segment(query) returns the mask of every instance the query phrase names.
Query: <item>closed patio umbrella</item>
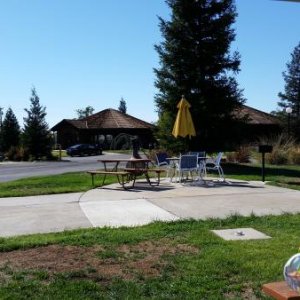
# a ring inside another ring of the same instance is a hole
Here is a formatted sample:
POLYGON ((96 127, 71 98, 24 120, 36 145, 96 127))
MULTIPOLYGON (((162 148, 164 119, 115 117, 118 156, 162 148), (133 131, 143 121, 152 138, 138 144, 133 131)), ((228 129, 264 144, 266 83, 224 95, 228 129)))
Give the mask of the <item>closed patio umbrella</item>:
POLYGON ((184 96, 182 96, 182 98, 178 104, 177 106, 178 110, 177 116, 174 125, 172 133, 176 138, 179 136, 184 137, 189 136, 190 139, 192 137, 190 136, 195 136, 196 134, 192 118, 189 109, 191 106, 184 96))

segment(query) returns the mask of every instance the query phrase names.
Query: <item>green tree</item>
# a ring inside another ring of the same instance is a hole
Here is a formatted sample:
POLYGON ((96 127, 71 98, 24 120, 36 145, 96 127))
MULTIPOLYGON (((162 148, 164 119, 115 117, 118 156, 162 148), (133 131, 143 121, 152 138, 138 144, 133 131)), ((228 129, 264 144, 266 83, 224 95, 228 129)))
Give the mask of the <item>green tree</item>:
POLYGON ((1 160, 1 155, 3 150, 2 149, 3 140, 2 139, 2 123, 3 109, 4 108, 0 107, 0 158, 1 160))
POLYGON ((160 18, 160 28, 164 41, 155 47, 160 59, 160 68, 154 69, 156 76, 155 85, 159 92, 155 95, 155 100, 160 116, 164 116, 164 112, 169 112, 172 122, 163 122, 167 127, 168 131, 172 133, 172 128, 177 112, 177 105, 183 93, 191 105, 191 111, 198 137, 191 139, 191 147, 210 149, 224 148, 226 143, 237 136, 233 133, 235 121, 232 112, 243 103, 242 93, 239 89, 234 75, 239 71, 240 59, 238 52, 230 53, 230 46, 235 37, 235 33, 232 26, 237 15, 233 0, 165 0, 172 12, 170 22, 160 18))
POLYGON ((126 101, 122 98, 124 97, 122 97, 119 104, 118 110, 123 113, 126 114, 127 110, 127 108, 126 101))
POLYGON ((88 107, 81 109, 77 109, 76 111, 78 120, 79 119, 83 119, 93 114, 94 110, 95 109, 91 106, 87 106, 88 107))
POLYGON ((0 128, 2 125, 2 119, 3 113, 3 109, 4 108, 0 107, 0 128))
POLYGON ((35 89, 36 88, 32 88, 31 92, 32 92, 30 99, 31 104, 29 109, 25 109, 27 116, 24 120, 23 141, 24 147, 28 150, 30 155, 35 159, 39 159, 43 157, 51 157, 51 147, 52 141, 49 130, 49 127, 45 119, 46 115, 46 108, 40 105, 40 101, 35 89))
MULTIPOLYGON (((293 125, 297 127, 299 133, 300 123, 300 43, 296 46, 291 54, 291 59, 286 65, 287 70, 282 73, 285 83, 284 92, 280 92, 278 95, 280 99, 278 103, 279 109, 277 110, 277 114, 281 115, 283 111, 288 107, 292 108, 293 125)), ((287 114, 283 114, 286 116, 287 118, 287 114)))
POLYGON ((187 147, 186 142, 187 144, 187 139, 174 139, 174 138, 171 133, 170 129, 174 122, 170 112, 166 111, 160 115, 158 122, 156 123, 158 129, 155 133, 155 136, 159 144, 159 148, 164 149, 169 149, 171 154, 172 153, 178 153, 182 151, 187 147))
POLYGON ((12 109, 10 108, 9 107, 2 123, 1 133, 2 147, 2 151, 6 152, 7 151, 12 147, 18 146, 20 142, 20 133, 21 133, 19 124, 15 115, 12 109))

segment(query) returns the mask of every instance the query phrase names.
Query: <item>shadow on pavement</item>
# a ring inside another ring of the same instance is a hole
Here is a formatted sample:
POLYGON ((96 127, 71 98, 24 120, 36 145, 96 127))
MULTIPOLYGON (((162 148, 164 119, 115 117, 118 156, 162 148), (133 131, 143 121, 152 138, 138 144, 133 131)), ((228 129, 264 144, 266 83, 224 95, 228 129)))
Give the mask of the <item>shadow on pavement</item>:
MULTIPOLYGON (((192 182, 190 183, 189 184, 194 187, 198 187, 197 186, 205 188, 214 188, 227 187, 225 186, 232 187, 243 187, 257 189, 262 189, 265 187, 263 186, 253 185, 248 182, 242 181, 231 181, 225 180, 227 181, 209 180, 204 180, 203 182, 199 183, 192 182)), ((186 183, 185 186, 188 186, 188 183, 186 183)))

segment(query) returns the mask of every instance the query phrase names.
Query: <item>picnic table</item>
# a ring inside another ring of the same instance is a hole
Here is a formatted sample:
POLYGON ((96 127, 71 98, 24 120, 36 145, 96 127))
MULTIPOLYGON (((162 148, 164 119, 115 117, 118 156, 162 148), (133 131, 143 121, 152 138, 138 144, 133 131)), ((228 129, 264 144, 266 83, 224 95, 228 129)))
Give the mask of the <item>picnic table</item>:
POLYGON ((160 174, 166 170, 162 169, 154 168, 149 168, 150 159, 138 158, 140 159, 132 158, 126 159, 102 159, 97 161, 102 163, 105 169, 89 171, 88 172, 92 177, 92 183, 94 186, 94 175, 103 175, 102 183, 101 186, 103 186, 105 182, 107 175, 112 175, 116 176, 120 185, 125 189, 133 188, 136 182, 136 178, 139 176, 145 176, 147 183, 151 186, 160 185, 160 174), (151 180, 149 174, 155 172, 158 178, 154 181, 151 180), (126 167, 120 167, 121 163, 126 164, 126 167))

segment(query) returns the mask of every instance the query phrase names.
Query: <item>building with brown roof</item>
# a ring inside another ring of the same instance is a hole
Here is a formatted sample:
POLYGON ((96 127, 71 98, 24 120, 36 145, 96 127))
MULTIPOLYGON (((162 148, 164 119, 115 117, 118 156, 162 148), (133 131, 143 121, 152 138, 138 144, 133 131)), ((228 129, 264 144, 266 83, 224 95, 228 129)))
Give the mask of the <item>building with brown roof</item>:
POLYGON ((64 119, 60 122, 51 128, 51 131, 56 132, 57 142, 64 149, 71 145, 78 143, 83 143, 100 144, 108 147, 115 137, 121 134, 126 134, 132 136, 138 136, 142 147, 148 148, 149 144, 154 142, 153 132, 156 127, 152 124, 148 123, 144 121, 127 114, 121 113, 120 111, 109 108, 82 119, 77 120, 75 119, 64 119))
MULTIPOLYGON (((51 131, 56 132, 57 142, 64 149, 74 144, 83 143, 100 144, 105 148, 110 148, 112 142, 117 137, 127 136, 127 141, 129 136, 138 136, 142 147, 147 149, 150 143, 156 143, 153 134, 156 125, 151 124, 127 114, 122 113, 114 109, 106 109, 97 113, 82 119, 64 119, 60 122, 51 128, 51 131)), ((240 130, 242 130, 243 141, 235 141, 238 142, 252 142, 257 141, 260 136, 265 136, 277 134, 282 131, 282 123, 276 117, 264 112, 242 104, 240 109, 236 110, 234 114, 237 118, 246 120, 243 127, 241 124, 240 130)))
POLYGON ((270 114, 256 109, 245 105, 243 105, 233 113, 239 119, 245 119, 245 125, 243 128, 244 131, 243 134, 245 141, 249 141, 252 142, 257 141, 259 137, 274 135, 281 133, 283 129, 283 124, 279 119, 274 116, 270 114))
POLYGON ((277 118, 270 114, 253 108, 242 104, 241 108, 236 110, 235 115, 239 118, 247 118, 247 123, 253 125, 264 125, 277 126, 281 126, 281 121, 277 118))

